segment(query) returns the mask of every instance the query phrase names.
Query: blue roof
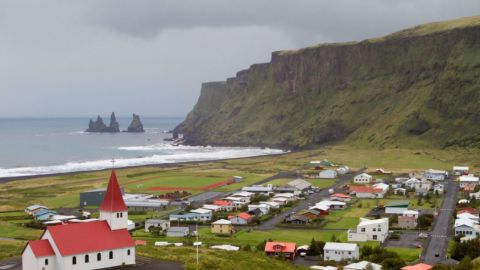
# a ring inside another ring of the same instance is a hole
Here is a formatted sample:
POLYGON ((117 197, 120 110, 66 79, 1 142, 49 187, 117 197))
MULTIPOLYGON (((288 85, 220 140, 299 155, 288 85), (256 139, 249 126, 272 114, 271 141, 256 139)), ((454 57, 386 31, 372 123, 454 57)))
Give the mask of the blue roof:
POLYGON ((57 214, 57 212, 52 210, 46 209, 38 211, 33 214, 34 217, 38 217, 43 215, 49 213, 57 214))

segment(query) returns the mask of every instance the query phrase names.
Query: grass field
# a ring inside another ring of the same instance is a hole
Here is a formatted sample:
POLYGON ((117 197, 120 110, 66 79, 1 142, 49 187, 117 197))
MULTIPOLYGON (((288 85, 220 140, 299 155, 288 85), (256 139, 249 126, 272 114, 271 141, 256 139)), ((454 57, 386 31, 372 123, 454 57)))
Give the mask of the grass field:
POLYGON ((359 217, 365 217, 370 210, 370 208, 364 208, 350 207, 344 210, 331 211, 329 215, 325 217, 326 223, 323 229, 351 229, 355 228, 359 222, 359 217))
POLYGON ((0 260, 16 256, 19 256, 21 252, 25 246, 26 242, 25 241, 15 240, 0 240, 0 260))

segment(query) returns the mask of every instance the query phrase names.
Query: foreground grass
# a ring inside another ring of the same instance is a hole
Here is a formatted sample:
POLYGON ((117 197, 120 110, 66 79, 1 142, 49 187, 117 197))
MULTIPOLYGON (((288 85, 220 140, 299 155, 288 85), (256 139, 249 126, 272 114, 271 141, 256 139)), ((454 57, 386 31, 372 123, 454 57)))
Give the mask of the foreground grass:
POLYGON ((21 255, 21 251, 22 251, 26 243, 25 241, 13 240, 0 240, 0 260, 21 255))
POLYGON ((292 263, 283 260, 267 257, 263 252, 254 252, 238 251, 238 252, 214 250, 203 247, 199 248, 199 266, 197 269, 196 260, 196 249, 192 247, 165 247, 139 246, 136 254, 162 260, 180 262, 184 264, 186 270, 201 269, 215 270, 219 269, 226 270, 274 269, 283 269, 287 270, 294 269, 305 269, 305 268, 293 265, 292 263))

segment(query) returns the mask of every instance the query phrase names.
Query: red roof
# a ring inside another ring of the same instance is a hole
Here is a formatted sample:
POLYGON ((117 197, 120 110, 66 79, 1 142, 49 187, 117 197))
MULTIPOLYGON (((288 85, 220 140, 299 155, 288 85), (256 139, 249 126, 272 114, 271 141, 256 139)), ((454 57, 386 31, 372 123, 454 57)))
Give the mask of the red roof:
POLYGON ((383 189, 377 188, 375 188, 371 186, 350 186, 350 192, 361 193, 382 193, 383 191, 383 189))
POLYGON ((103 201, 100 207, 100 210, 110 212, 114 212, 127 211, 128 209, 124 202, 123 198, 118 182, 115 171, 112 170, 106 193, 103 201))
POLYGON ((245 220, 249 220, 251 217, 251 215, 247 213, 243 212, 244 213, 240 213, 236 215, 229 215, 228 218, 229 219, 236 217, 238 217, 245 220))
POLYGON ((127 229, 110 230, 110 227, 106 221, 91 221, 93 222, 77 223, 72 223, 56 226, 51 226, 47 227, 47 231, 51 236, 54 242, 62 256, 99 251, 123 248, 130 247, 134 247, 134 242, 127 229))
POLYGON ((345 194, 337 193, 330 196, 332 196, 332 197, 347 198, 351 198, 351 196, 345 194))
POLYGON ((227 206, 231 205, 231 202, 223 200, 216 200, 212 203, 215 205, 220 206, 227 206))
POLYGON ((423 263, 419 263, 419 264, 408 266, 402 267, 401 270, 428 270, 432 269, 432 266, 428 264, 423 263))
POLYGON ((134 242, 136 247, 137 246, 146 246, 147 244, 148 243, 144 240, 136 240, 134 242))
POLYGON ((457 210, 457 214, 466 213, 474 214, 478 214, 478 210, 475 208, 467 207, 465 208, 461 208, 457 210))
POLYGON ((288 252, 292 253, 295 252, 296 247, 296 243, 288 242, 267 242, 265 246, 265 252, 284 252, 282 253, 288 252))
POLYGON ((29 241, 28 244, 32 250, 36 258, 37 257, 43 257, 55 255, 54 251, 48 240, 36 240, 32 241, 29 241))

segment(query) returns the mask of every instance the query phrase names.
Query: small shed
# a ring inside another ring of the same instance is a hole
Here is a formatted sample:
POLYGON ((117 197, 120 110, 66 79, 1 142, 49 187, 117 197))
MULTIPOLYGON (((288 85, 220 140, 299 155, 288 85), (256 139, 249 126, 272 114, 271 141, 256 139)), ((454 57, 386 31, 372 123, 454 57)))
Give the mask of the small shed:
POLYGON ((185 237, 189 235, 190 233, 190 231, 188 227, 170 227, 167 231, 166 235, 169 237, 185 237))
POLYGON ((393 214, 400 215, 404 212, 408 210, 409 202, 408 200, 400 200, 398 201, 394 201, 390 202, 385 205, 385 214, 393 214))

